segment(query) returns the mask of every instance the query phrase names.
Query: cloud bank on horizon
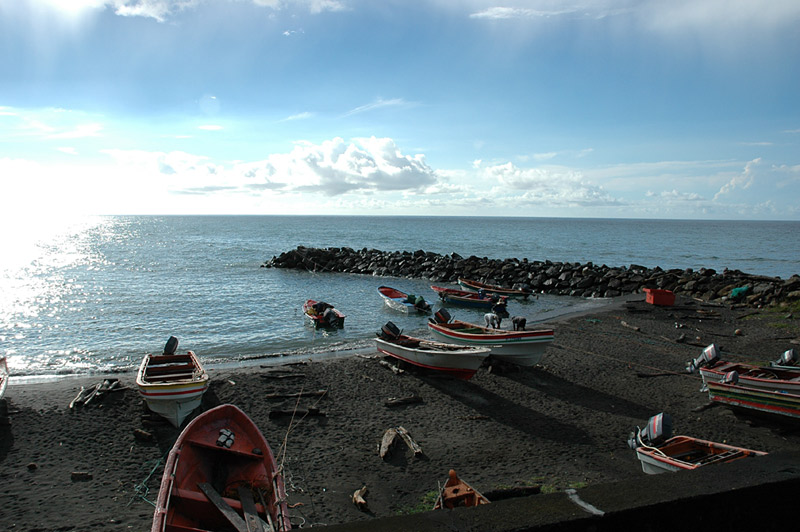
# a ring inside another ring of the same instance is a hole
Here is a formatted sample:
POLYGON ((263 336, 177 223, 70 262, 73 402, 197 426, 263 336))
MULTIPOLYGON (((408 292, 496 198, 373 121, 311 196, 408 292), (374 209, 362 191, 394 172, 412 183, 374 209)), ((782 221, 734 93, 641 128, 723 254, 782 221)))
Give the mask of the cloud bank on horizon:
POLYGON ((371 214, 753 219, 800 219, 800 108, 795 91, 800 84, 800 3, 790 0, 765 3, 725 0, 603 0, 589 3, 567 0, 433 0, 426 2, 347 0, 22 0, 0 3, 0 167, 3 213, 172 214, 371 214))

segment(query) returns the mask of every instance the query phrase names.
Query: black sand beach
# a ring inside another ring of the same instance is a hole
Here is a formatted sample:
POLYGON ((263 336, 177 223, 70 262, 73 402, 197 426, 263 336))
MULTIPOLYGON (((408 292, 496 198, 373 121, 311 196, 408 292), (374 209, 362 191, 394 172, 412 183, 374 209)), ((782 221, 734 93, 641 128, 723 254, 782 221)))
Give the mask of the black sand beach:
MULTIPOLYGON (((545 492, 636 478, 645 475, 625 441, 631 430, 662 410, 674 417, 674 432, 771 452, 799 449, 800 435, 793 427, 739 417, 723 407, 702 408, 708 401, 699 377, 684 373, 684 364, 712 342, 718 345, 726 359, 766 364, 797 344, 800 324, 788 309, 760 310, 714 305, 679 296, 674 307, 654 307, 641 295, 597 313, 560 318, 541 326, 553 327, 557 333, 540 366, 527 369, 497 365, 482 368, 471 381, 460 381, 407 367, 401 375, 390 371, 376 354, 286 366, 212 370, 212 385, 204 400, 203 409, 222 403, 236 404, 258 424, 283 467, 294 527, 308 528, 394 515, 425 509, 450 468, 485 494, 502 493, 518 486, 545 492), (425 453, 419 458, 400 448, 386 461, 377 452, 386 429, 404 426, 425 453), (354 491, 366 485, 368 511, 361 511, 350 501, 354 491), (423 402, 398 407, 386 406, 387 399, 420 396, 423 402), (270 394, 323 391, 322 396, 270 398, 270 394), (284 411, 306 411, 318 407, 318 415, 281 416, 284 411)), ((115 375, 126 389, 106 395, 94 405, 68 408, 81 386, 94 385, 101 377, 72 378, 43 384, 11 385, 7 392, 8 423, 0 427, 0 529, 19 531, 70 530, 149 530, 166 454, 179 433, 167 423, 148 423, 132 374, 115 375), (152 441, 137 439, 137 428, 152 434, 152 441)))

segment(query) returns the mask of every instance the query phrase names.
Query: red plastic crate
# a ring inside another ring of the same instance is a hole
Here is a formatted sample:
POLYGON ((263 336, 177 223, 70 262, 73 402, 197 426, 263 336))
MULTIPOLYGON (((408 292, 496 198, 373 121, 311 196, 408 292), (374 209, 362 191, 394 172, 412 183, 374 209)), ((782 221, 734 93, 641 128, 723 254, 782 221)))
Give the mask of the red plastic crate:
POLYGON ((644 288, 644 292, 646 293, 646 303, 662 306, 672 306, 675 300, 675 296, 673 292, 669 290, 644 288))

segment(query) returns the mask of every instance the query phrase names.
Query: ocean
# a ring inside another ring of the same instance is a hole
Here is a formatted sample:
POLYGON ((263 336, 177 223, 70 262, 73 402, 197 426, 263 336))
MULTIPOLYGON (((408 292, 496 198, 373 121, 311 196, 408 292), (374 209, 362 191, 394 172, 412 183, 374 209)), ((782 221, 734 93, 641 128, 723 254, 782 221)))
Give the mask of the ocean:
MULTIPOLYGON (((405 316, 385 307, 376 290, 381 283, 422 296, 439 306, 428 281, 262 268, 264 261, 298 246, 368 248, 386 251, 415 250, 504 259, 509 258, 648 267, 738 269, 748 273, 785 278, 800 273, 800 222, 715 221, 454 217, 232 216, 102 216, 4 228, 4 250, 0 265, 0 350, 15 377, 46 378, 68 375, 135 370, 146 352, 160 352, 171 334, 180 339, 179 351, 194 350, 209 367, 269 362, 280 356, 309 357, 373 348, 375 332, 387 321, 393 321, 407 333, 428 336, 424 316, 405 316), (308 298, 328 301, 348 315, 343 329, 327 332, 306 325, 300 306, 308 298)), ((528 302, 510 301, 509 313, 528 317, 529 324, 562 312, 599 308, 605 301, 542 295, 528 302)), ((451 314, 466 321, 482 321, 482 311, 450 307, 451 314)))

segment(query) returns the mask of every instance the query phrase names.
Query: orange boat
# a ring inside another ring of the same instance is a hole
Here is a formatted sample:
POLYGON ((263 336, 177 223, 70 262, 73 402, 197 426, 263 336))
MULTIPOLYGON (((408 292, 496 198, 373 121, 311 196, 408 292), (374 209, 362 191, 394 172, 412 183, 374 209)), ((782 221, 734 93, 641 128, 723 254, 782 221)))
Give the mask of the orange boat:
POLYGON ((488 499, 480 493, 458 477, 455 470, 450 469, 448 479, 440 493, 433 509, 452 509, 458 507, 471 507, 491 503, 488 499))
POLYGON ((253 421, 236 406, 225 404, 207 411, 191 421, 182 432, 169 453, 162 480, 155 511, 151 532, 222 532, 248 530, 266 530, 274 532, 284 532, 291 529, 284 485, 272 452, 266 440, 253 421))

